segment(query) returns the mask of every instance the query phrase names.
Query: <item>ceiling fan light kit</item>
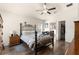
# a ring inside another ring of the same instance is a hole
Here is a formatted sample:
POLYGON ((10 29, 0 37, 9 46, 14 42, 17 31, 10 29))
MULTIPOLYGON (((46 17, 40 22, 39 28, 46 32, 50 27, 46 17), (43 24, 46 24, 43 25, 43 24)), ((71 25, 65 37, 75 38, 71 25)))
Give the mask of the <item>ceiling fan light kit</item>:
POLYGON ((57 9, 55 7, 51 8, 48 9, 46 5, 48 4, 44 3, 42 4, 43 6, 43 10, 38 10, 41 11, 41 15, 44 14, 51 14, 51 12, 49 11, 57 9))

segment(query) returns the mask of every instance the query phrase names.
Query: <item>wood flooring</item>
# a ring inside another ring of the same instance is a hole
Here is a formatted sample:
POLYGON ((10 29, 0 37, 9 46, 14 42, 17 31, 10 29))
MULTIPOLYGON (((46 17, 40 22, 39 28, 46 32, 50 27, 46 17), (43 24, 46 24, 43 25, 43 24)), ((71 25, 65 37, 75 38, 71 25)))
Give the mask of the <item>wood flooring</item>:
MULTIPOLYGON (((65 50, 68 46, 70 44, 66 42, 61 40, 59 41, 57 40, 54 45, 54 46, 53 48, 51 44, 49 47, 43 47, 43 49, 41 49, 38 53, 38 55, 64 55, 65 54, 65 50)), ((33 51, 29 48, 28 47, 26 44, 23 43, 18 45, 10 47, 5 47, 5 49, 0 52, 1 55, 34 55, 34 51, 33 51)))

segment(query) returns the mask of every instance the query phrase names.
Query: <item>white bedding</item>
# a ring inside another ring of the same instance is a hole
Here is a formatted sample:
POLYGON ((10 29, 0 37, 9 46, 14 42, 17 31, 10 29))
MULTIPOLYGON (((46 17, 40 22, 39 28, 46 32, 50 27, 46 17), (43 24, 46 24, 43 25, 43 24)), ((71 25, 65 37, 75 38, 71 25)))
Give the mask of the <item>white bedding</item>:
MULTIPOLYGON (((35 33, 34 32, 30 32, 30 35, 29 33, 27 34, 26 35, 25 31, 21 37, 22 40, 26 43, 27 43, 27 44, 31 49, 31 47, 35 40, 35 33)), ((38 34, 38 35, 39 36, 41 33, 38 34)))
POLYGON ((31 49, 31 47, 35 40, 35 36, 33 35, 22 35, 21 38, 26 44, 27 42, 27 44, 31 49))

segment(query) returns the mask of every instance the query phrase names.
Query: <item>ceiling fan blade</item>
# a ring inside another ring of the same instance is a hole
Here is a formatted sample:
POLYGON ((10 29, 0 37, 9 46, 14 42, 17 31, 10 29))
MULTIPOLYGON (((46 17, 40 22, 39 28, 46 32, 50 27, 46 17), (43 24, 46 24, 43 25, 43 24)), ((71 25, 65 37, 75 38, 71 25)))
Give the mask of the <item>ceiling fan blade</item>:
POLYGON ((52 14, 51 13, 47 11, 48 14, 52 14))
POLYGON ((40 11, 40 12, 44 10, 37 10, 35 11, 40 11))
POLYGON ((55 7, 53 8, 47 9, 50 10, 55 10, 56 8, 55 7))
POLYGON ((73 5, 73 4, 74 3, 71 3, 65 6, 69 7, 73 5))

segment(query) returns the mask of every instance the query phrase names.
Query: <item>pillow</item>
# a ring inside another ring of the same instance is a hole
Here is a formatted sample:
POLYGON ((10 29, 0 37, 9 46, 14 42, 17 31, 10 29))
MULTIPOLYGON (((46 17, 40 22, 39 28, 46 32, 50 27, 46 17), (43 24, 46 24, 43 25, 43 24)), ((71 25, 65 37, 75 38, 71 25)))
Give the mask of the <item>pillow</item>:
POLYGON ((25 35, 31 35, 36 33, 33 31, 22 31, 22 34, 25 35))

